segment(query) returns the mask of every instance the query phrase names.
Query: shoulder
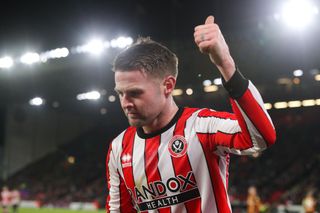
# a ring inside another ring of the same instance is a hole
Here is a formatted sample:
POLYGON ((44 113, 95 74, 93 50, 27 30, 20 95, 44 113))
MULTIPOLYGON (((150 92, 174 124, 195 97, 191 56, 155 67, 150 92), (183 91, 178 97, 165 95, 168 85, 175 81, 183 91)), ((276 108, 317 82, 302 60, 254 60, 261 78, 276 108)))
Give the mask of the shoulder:
POLYGON ((236 118, 235 114, 227 112, 221 111, 217 111, 212 109, 206 108, 202 108, 197 115, 197 117, 202 118, 213 118, 228 119, 235 120, 236 118))
POLYGON ((128 143, 128 138, 129 138, 131 134, 131 136, 135 135, 136 131, 136 128, 134 127, 129 127, 123 131, 117 136, 114 138, 110 144, 109 150, 111 151, 111 150, 116 153, 119 153, 122 149, 125 144, 128 143))

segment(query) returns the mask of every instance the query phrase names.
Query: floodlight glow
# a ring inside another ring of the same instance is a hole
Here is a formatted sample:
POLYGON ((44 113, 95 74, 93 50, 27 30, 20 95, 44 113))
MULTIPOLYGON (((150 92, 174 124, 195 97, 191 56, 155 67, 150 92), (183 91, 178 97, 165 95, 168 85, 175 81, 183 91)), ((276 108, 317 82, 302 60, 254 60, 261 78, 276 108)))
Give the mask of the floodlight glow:
POLYGON ((116 99, 117 98, 113 95, 110 95, 108 98, 109 102, 114 102, 116 99))
POLYGON ((314 76, 314 78, 316 81, 320 81, 320 74, 318 74, 314 76))
POLYGON ((193 94, 193 90, 190 88, 189 87, 186 91, 186 94, 190 96, 191 95, 193 94))
POLYGON ((44 100, 40 97, 36 97, 32 99, 29 101, 29 104, 35 106, 39 106, 43 104, 44 102, 44 100))
POLYGON ((174 89, 172 93, 173 96, 179 96, 183 94, 183 90, 181 89, 174 89))
POLYGON ((304 100, 302 101, 302 105, 305 107, 309 106, 313 106, 316 105, 316 101, 312 99, 307 99, 309 100, 304 100))
POLYGON ((294 72, 293 70, 293 75, 297 77, 299 77, 303 75, 303 71, 301 70, 295 70, 294 72))
POLYGON ((287 102, 276 102, 274 105, 274 107, 277 109, 281 109, 289 107, 288 106, 287 102))
POLYGON ((67 48, 63 47, 64 48, 59 48, 52 50, 46 52, 41 54, 40 56, 40 60, 43 62, 45 62, 49 59, 61 58, 66 57, 69 55, 69 50, 67 48))
POLYGON ((318 8, 310 2, 306 0, 291 0, 289 1, 283 5, 282 14, 282 18, 285 23, 290 27, 298 29, 302 29, 311 24, 314 18, 318 13, 318 8))
POLYGON ((94 55, 100 55, 105 49, 109 47, 109 42, 105 42, 99 39, 93 39, 86 44, 81 46, 76 46, 78 47, 71 48, 71 52, 74 53, 90 53, 94 55))
POLYGON ((222 85, 222 81, 221 78, 217 78, 215 79, 214 79, 213 83, 216 85, 222 85))
POLYGON ((0 68, 9 68, 13 66, 13 59, 11 57, 5 56, 7 57, 0 58, 0 68))
POLYGON ((40 57, 38 53, 33 52, 29 52, 27 53, 22 56, 21 55, 20 61, 23 63, 28 64, 32 64, 40 61, 40 57))
POLYGON ((218 90, 218 87, 215 85, 211 85, 209 86, 205 86, 204 89, 205 92, 214 92, 218 90))
POLYGON ((272 104, 270 103, 264 103, 264 108, 265 106, 266 110, 268 110, 272 109, 272 104))
POLYGON ((210 86, 212 84, 211 80, 208 79, 203 81, 203 86, 210 86))
POLYGON ((301 107, 302 104, 301 101, 289 101, 288 103, 288 107, 291 108, 301 107))
POLYGON ((110 44, 112 48, 124 48, 132 44, 133 43, 133 39, 130 37, 119 37, 119 38, 111 40, 110 44))
POLYGON ((80 100, 95 100, 100 99, 101 95, 98 91, 93 91, 89 92, 80 94, 77 95, 77 99, 80 100))

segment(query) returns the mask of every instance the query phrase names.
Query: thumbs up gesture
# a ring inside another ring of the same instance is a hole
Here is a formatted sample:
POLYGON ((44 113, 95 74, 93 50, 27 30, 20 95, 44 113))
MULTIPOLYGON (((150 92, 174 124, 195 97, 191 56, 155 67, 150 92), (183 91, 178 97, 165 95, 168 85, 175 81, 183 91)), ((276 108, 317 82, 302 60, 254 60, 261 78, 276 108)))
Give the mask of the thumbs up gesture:
POLYGON ((206 19, 204 24, 195 27, 194 34, 194 38, 195 42, 199 48, 202 53, 208 54, 211 60, 218 68, 226 81, 230 79, 235 70, 235 64, 230 54, 228 45, 227 45, 218 25, 214 21, 214 17, 209 15, 206 19))

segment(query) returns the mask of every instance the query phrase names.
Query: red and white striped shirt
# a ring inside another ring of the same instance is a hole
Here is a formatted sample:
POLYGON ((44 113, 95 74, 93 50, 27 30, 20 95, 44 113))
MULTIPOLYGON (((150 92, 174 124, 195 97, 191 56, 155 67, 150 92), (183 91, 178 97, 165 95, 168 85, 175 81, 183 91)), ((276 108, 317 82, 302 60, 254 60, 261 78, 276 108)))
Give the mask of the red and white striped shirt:
POLYGON ((209 109, 187 108, 180 108, 176 115, 168 125, 159 131, 152 134, 144 134, 141 128, 130 127, 115 138, 110 146, 106 161, 107 167, 107 175, 109 194, 106 206, 108 212, 140 212, 179 213, 198 213, 202 212, 227 213, 232 211, 227 192, 228 178, 229 153, 242 155, 255 153, 266 148, 275 142, 275 131, 271 120, 265 109, 261 96, 252 83, 247 81, 247 85, 240 97, 235 99, 231 98, 231 102, 234 113, 219 112, 209 109))

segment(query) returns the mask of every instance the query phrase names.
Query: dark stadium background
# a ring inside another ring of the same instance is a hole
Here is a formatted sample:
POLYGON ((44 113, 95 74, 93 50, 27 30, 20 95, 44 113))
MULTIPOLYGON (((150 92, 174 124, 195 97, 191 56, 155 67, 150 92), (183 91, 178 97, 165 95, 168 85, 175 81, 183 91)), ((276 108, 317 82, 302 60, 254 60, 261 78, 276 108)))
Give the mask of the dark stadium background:
MULTIPOLYGON (((259 89, 266 103, 284 101, 320 99, 320 82, 315 80, 320 68, 320 31, 319 14, 316 23, 306 31, 294 31, 286 28, 273 17, 279 5, 279 1, 248 0, 234 1, 229 0, 169 1, 126 0, 22 1, 0 1, 0 57, 7 55, 18 58, 26 51, 42 52, 59 47, 69 48, 86 43, 91 36, 100 36, 105 39, 111 39, 120 36, 131 36, 134 40, 139 36, 148 36, 170 47, 179 57, 179 75, 177 87, 183 89, 192 88, 194 93, 190 96, 184 94, 175 98, 180 106, 210 107, 219 110, 230 111, 226 92, 220 87, 216 93, 204 93, 202 82, 207 79, 214 79, 219 77, 217 70, 209 61, 208 57, 198 51, 193 41, 193 27, 202 23, 209 14, 215 15, 215 20, 219 24, 239 68, 259 89), (292 76, 293 70, 302 69, 304 74, 299 77, 292 76)), ((93 57, 88 54, 70 54, 68 57, 30 65, 18 64, 9 69, 0 69, 0 160, 1 186, 7 184, 11 187, 19 187, 23 192, 24 199, 40 199, 44 205, 49 204, 64 207, 71 201, 98 201, 102 208, 107 193, 105 181, 105 157, 110 140, 127 127, 126 120, 121 111, 118 101, 110 102, 107 97, 115 95, 111 64, 119 49, 109 49, 99 57, 93 57), (77 101, 76 95, 92 90, 105 91, 98 101, 77 101), (29 100, 37 95, 45 99, 45 104, 38 107, 29 105, 29 100)), ((318 151, 320 147, 319 126, 320 111, 319 100, 315 106, 278 109, 273 108, 269 110, 277 130, 277 143, 258 157, 232 156, 230 170, 229 193, 235 207, 244 206, 248 187, 255 184, 263 201, 273 206, 287 203, 300 204, 307 191, 312 190, 319 201, 320 172, 319 168, 320 158, 318 151)))

